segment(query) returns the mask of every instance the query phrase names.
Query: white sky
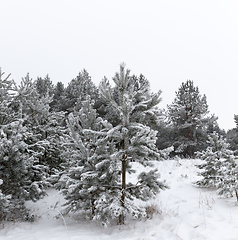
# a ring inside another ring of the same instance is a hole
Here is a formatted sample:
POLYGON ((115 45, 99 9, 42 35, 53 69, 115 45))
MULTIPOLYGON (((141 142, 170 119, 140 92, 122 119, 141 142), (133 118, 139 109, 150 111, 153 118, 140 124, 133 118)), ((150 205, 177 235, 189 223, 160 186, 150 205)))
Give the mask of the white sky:
POLYGON ((66 86, 84 67, 97 85, 105 74, 110 80, 118 70, 120 62, 125 62, 130 71, 137 75, 141 73, 151 81, 152 91, 163 90, 161 108, 172 102, 180 85, 188 79, 193 80, 195 85, 199 87, 200 93, 206 95, 210 111, 219 117, 218 121, 221 128, 228 129, 235 127, 233 116, 238 113, 237 102, 238 70, 238 1, 200 0, 186 0, 89 0, 0 0, 0 66, 4 72, 12 74, 12 78, 18 82, 29 72, 33 80, 38 76, 44 77, 48 74, 53 82, 62 81, 66 86))

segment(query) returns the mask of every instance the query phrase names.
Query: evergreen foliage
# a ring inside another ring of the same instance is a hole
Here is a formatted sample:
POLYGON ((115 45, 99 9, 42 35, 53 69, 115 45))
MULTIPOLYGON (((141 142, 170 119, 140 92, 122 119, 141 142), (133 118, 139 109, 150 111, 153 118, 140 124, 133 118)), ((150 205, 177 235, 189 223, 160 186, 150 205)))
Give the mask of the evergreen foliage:
POLYGON ((2 179, 5 184, 0 185, 0 188, 3 194, 7 196, 11 196, 10 201, 10 207, 15 209, 14 213, 9 213, 11 217, 17 218, 21 218, 25 219, 27 217, 21 214, 26 214, 26 210, 24 206, 24 200, 30 200, 35 201, 45 194, 45 188, 47 184, 45 171, 45 167, 39 164, 37 156, 37 152, 34 152, 31 148, 25 141, 32 135, 27 130, 27 128, 22 126, 22 121, 16 121, 10 123, 6 125, 1 128, 0 139, 0 179, 2 179))
POLYGON ((34 85, 27 74, 27 76, 18 88, 13 81, 9 81, 8 78, 1 80, 1 103, 0 115, 3 116, 0 128, 0 178, 4 182, 0 186, 1 194, 7 198, 2 203, 8 205, 3 214, 1 219, 22 219, 29 220, 28 212, 24 205, 25 201, 30 200, 35 201, 42 197, 45 193, 45 189, 47 185, 46 174, 47 166, 40 165, 39 156, 41 154, 42 144, 38 141, 34 140, 38 138, 33 129, 35 123, 41 121, 42 116, 38 116, 40 108, 44 112, 45 103, 43 103, 35 96, 38 96, 34 85), (9 117, 3 117, 6 112, 9 117))
POLYGON ((38 94, 39 94, 41 98, 42 97, 52 96, 54 92, 54 86, 48 75, 46 75, 46 77, 44 79, 40 77, 39 76, 35 82, 36 90, 38 94))
MULTIPOLYGON (((3 220, 7 221, 24 220, 33 221, 35 217, 31 216, 30 218, 29 213, 29 212, 24 205, 24 201, 17 199, 13 199, 11 195, 7 195, 3 194, 1 188, 0 191, 0 221, 4 221, 3 220)), ((0 186, 3 185, 4 185, 4 183, 0 178, 0 186)))
MULTIPOLYGON (((159 125, 153 127, 153 129, 157 131, 157 138, 156 145, 159 150, 167 149, 168 148, 174 144, 174 140, 175 130, 171 124, 168 124, 165 120, 161 121, 159 125)), ((175 155, 174 154, 174 151, 171 151, 171 156, 175 155)))
POLYGON ((92 100, 96 101, 98 97, 98 90, 97 88, 92 81, 90 76, 88 72, 84 69, 80 72, 79 72, 78 76, 70 82, 65 90, 65 98, 64 109, 67 109, 67 112, 73 112, 76 104, 78 101, 78 109, 75 110, 79 110, 81 106, 80 103, 86 99, 88 95, 90 96, 92 100))
POLYGON ((147 125, 149 121, 153 120, 156 121, 158 110, 156 107, 160 100, 161 91, 155 94, 150 94, 148 81, 135 81, 135 79, 130 76, 130 71, 125 69, 124 63, 120 67, 120 72, 116 74, 113 80, 115 84, 114 90, 110 85, 107 79, 103 80, 100 85, 100 95, 114 111, 118 117, 118 124, 111 129, 108 133, 108 138, 115 142, 117 147, 116 151, 112 156, 114 161, 121 165, 120 174, 120 182, 118 182, 116 186, 112 186, 116 191, 118 200, 115 205, 117 209, 118 220, 120 224, 123 224, 128 213, 134 216, 143 216, 146 210, 139 206, 136 206, 133 200, 137 198, 145 201, 149 199, 161 189, 166 187, 163 182, 158 181, 159 174, 157 169, 152 170, 149 172, 144 172, 138 175, 138 180, 137 185, 127 181, 127 174, 135 171, 133 168, 133 162, 137 162, 145 166, 154 166, 151 162, 153 160, 160 160, 160 155, 156 148, 156 136, 157 132, 153 130, 147 125))
POLYGON ((23 126, 27 127, 28 131, 31 132, 31 136, 27 138, 27 142, 31 147, 33 151, 38 153, 39 160, 44 153, 46 147, 50 144, 46 140, 46 131, 45 127, 48 121, 49 113, 50 115, 49 108, 50 110, 49 103, 51 102, 51 98, 48 96, 44 97, 39 95, 36 89, 35 83, 33 81, 29 76, 29 73, 25 78, 23 78, 20 85, 17 90, 18 90, 18 99, 20 107, 21 118, 23 119, 23 126))
POLYGON ((29 145, 24 141, 32 135, 27 130, 27 128, 22 126, 22 121, 17 121, 3 127, 1 131, 1 146, 0 144, 1 152, 0 150, 1 170, 0 177, 4 182, 5 184, 1 186, 1 188, 4 194, 11 194, 15 198, 19 199, 32 200, 34 201, 40 198, 41 195, 44 194, 44 176, 45 168, 38 164, 37 153, 32 151, 29 145))
POLYGON ((219 134, 215 132, 207 137, 210 139, 208 140, 209 146, 206 150, 207 151, 197 152, 197 157, 205 161, 197 167, 202 170, 201 175, 204 178, 196 182, 197 185, 207 187, 216 187, 218 194, 229 196, 233 196, 234 192, 235 192, 238 201, 237 189, 238 185, 237 184, 238 180, 237 171, 238 170, 237 161, 232 150, 229 150, 229 145, 223 137, 218 135, 219 134))
POLYGON ((54 88, 53 100, 52 101, 50 104, 50 106, 53 112, 54 111, 58 112, 61 111, 66 111, 67 109, 65 107, 65 102, 64 104, 66 97, 65 98, 65 93, 64 84, 61 82, 57 82, 56 86, 54 88))
POLYGON ((205 162, 198 166, 199 168, 204 170, 201 172, 201 176, 203 176, 203 179, 197 182, 198 186, 215 187, 217 183, 219 180, 219 172, 221 168, 223 160, 229 156, 231 152, 227 149, 229 145, 226 142, 226 141, 215 132, 214 133, 208 136, 208 145, 207 149, 201 152, 197 152, 196 154, 198 158, 204 160, 204 161, 205 162))
POLYGON ((172 104, 168 106, 168 116, 175 130, 174 143, 175 149, 176 147, 176 152, 185 155, 193 156, 194 152, 200 150, 204 148, 203 144, 206 140, 206 132, 208 124, 216 120, 215 116, 208 117, 208 107, 206 97, 205 95, 201 96, 198 87, 195 87, 193 81, 188 80, 181 85, 172 104))
POLYGON ((238 155, 238 115, 234 115, 234 119, 236 126, 236 127, 228 131, 226 135, 227 139, 227 140, 229 143, 232 150, 234 151, 235 155, 238 155))
POLYGON ((4 75, 5 73, 0 69, 0 127, 3 125, 7 124, 12 121, 17 119, 17 114, 14 107, 15 107, 13 100, 14 100, 16 93, 16 86, 14 81, 9 79, 10 78, 10 74, 5 77, 4 75))
MULTIPOLYGON (((11 196, 9 194, 8 196, 3 194, 0 188, 0 221, 6 219, 9 212, 10 212, 9 209, 11 196)), ((3 183, 2 179, 1 178, 0 181, 0 187, 3 183)))
POLYGON ((227 197, 232 197, 235 195, 238 202, 238 165, 237 156, 236 158, 232 152, 227 158, 226 157, 222 163, 222 167, 219 169, 218 173, 219 177, 220 175, 218 183, 216 185, 218 194, 223 195, 227 197))
POLYGON ((108 122, 97 116, 96 110, 92 108, 93 103, 89 96, 86 100, 82 102, 82 108, 77 112, 72 113, 69 115, 67 124, 70 135, 65 141, 65 145, 67 146, 67 152, 64 153, 64 157, 68 159, 67 164, 64 164, 65 168, 58 181, 56 187, 61 190, 67 200, 65 212, 76 212, 82 210, 87 212, 91 218, 98 219, 105 221, 108 219, 108 210, 110 204, 115 200, 113 197, 113 191, 111 191, 111 186, 114 186, 118 177, 117 169, 114 161, 112 161, 111 156, 114 151, 114 143, 109 141, 108 142, 107 132, 113 127, 108 122), (103 209, 102 207, 102 203, 104 203, 103 209))
MULTIPOLYGON (((22 125, 26 126, 31 133, 31 137, 27 138, 27 143, 30 145, 32 150, 37 153, 40 164, 45 165, 49 169, 49 173, 51 173, 53 168, 57 168, 61 161, 59 156, 60 154, 60 138, 64 133, 63 120, 64 122, 65 114, 62 112, 50 112, 50 105, 52 98, 46 92, 46 95, 38 93, 37 88, 35 82, 30 79, 29 74, 24 78, 22 79, 21 84, 18 88, 19 102, 20 107, 21 105, 21 113, 24 120, 22 125)), ((46 79, 47 81, 50 79, 46 79)))
POLYGON ((65 113, 63 112, 50 112, 50 114, 48 115, 46 123, 42 126, 41 133, 41 139, 43 139, 39 142, 43 142, 45 143, 41 145, 45 147, 44 148, 42 154, 41 154, 39 159, 41 164, 46 165, 49 169, 49 174, 53 174, 56 171, 61 169, 61 165, 64 161, 61 156, 63 150, 65 152, 65 148, 61 146, 62 140, 65 136, 67 132, 65 124, 65 113))
POLYGON ((235 155, 238 155, 238 133, 237 128, 233 128, 233 129, 228 130, 226 134, 226 137, 227 141, 230 145, 231 150, 233 150, 235 155))
MULTIPOLYGON (((168 106, 167 115, 159 109, 161 90, 156 93, 151 92, 149 81, 142 74, 138 76, 132 75, 121 63, 120 70, 113 78, 113 88, 106 76, 101 82, 99 88, 94 85, 88 72, 84 70, 64 88, 63 83, 59 82, 54 86, 47 74, 45 78, 38 77, 34 82, 28 74, 22 80, 19 86, 0 70, 0 220, 13 220, 17 219, 32 220, 25 206, 25 200, 36 201, 45 195, 45 190, 49 183, 49 179, 66 197, 65 213, 85 211, 91 219, 99 220, 105 224, 114 219, 120 224, 124 224, 128 215, 135 218, 146 217, 146 207, 137 204, 138 200, 146 201, 152 198, 162 189, 167 187, 163 181, 159 181, 160 174, 153 164, 153 160, 167 159, 172 153, 193 156, 195 152, 204 161, 200 166, 202 179, 196 183, 200 187, 215 187, 220 195, 231 196, 236 195, 238 201, 237 186, 237 160, 233 151, 237 150, 237 128, 230 130, 227 134, 227 138, 230 145, 224 140, 225 132, 219 128, 216 117, 209 115, 206 95, 201 96, 197 87, 189 80, 181 85, 172 104, 168 106), (138 163, 148 170, 137 174, 136 167, 138 163), (130 182, 130 174, 136 174, 137 182, 130 182)), ((238 118, 235 114, 235 121, 238 126, 238 118)))

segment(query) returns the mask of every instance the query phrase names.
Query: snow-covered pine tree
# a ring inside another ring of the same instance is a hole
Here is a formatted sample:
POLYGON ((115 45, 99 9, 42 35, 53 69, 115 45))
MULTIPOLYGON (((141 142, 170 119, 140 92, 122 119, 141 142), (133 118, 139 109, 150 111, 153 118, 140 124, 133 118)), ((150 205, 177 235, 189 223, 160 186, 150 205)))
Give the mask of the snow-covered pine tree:
POLYGON ((231 151, 229 155, 228 154, 222 163, 222 165, 218 172, 218 177, 219 175, 218 181, 216 185, 217 191, 218 194, 221 195, 228 197, 232 197, 235 195, 238 202, 238 160, 236 155, 235 157, 232 151, 231 151))
POLYGON ((207 149, 201 152, 196 152, 196 156, 200 159, 205 161, 203 163, 197 166, 200 169, 202 169, 201 176, 204 178, 196 182, 199 186, 211 187, 215 187, 218 181, 219 177, 219 171, 221 168, 223 160, 231 154, 230 150, 228 150, 228 146, 229 146, 226 142, 222 137, 219 137, 218 133, 215 132, 209 135, 208 136, 208 145, 207 149))
POLYGON ((113 127, 108 122, 97 116, 96 110, 92 108, 93 102, 88 95, 86 100, 81 102, 81 109, 73 113, 69 114, 68 120, 69 138, 65 140, 64 146, 67 146, 67 150, 63 156, 67 161, 68 164, 64 164, 65 170, 60 175, 60 177, 55 187, 61 190, 67 201, 65 205, 66 206, 65 213, 70 212, 85 211, 89 214, 91 218, 106 222, 109 218, 108 213, 108 209, 113 200, 113 193, 108 186, 116 185, 118 176, 117 169, 114 165, 116 163, 111 160, 111 156, 114 151, 114 143, 109 141, 108 142, 107 132, 113 127), (104 203, 104 208, 102 208, 102 203, 104 203))
POLYGON ((47 166, 49 170, 50 175, 55 173, 56 170, 56 172, 61 169, 61 165, 63 161, 61 157, 62 151, 63 153, 66 149, 61 145, 63 137, 67 136, 67 128, 65 124, 65 121, 66 117, 64 112, 50 112, 49 116, 48 114, 47 120, 42 128, 43 131, 44 129, 44 133, 43 137, 45 138, 45 142, 47 142, 48 143, 44 145, 44 152, 40 157, 40 163, 47 166))
POLYGON ((6 125, 2 126, 0 134, 0 178, 4 182, 0 186, 2 193, 7 196, 11 196, 9 208, 15 210, 7 214, 8 218, 16 218, 27 219, 28 215, 27 211, 24 206, 25 200, 31 200, 35 201, 42 197, 45 193, 45 188, 47 183, 45 177, 45 167, 38 164, 37 153, 34 152, 26 142, 31 135, 31 133, 27 131, 27 128, 22 125, 23 120, 19 120, 10 123, 6 125))
POLYGON ((9 79, 10 78, 10 74, 5 77, 4 75, 5 73, 0 69, 0 128, 1 130, 1 126, 7 124, 12 121, 16 120, 18 116, 14 108, 15 107, 14 104, 13 100, 14 100, 16 93, 16 86, 14 81, 9 79))
POLYGON ((175 133, 174 145, 176 149, 176 152, 185 155, 193 156, 194 152, 201 150, 204 145, 204 141, 206 141, 207 134, 206 133, 206 129, 208 125, 217 119, 213 116, 208 116, 209 111, 208 110, 207 100, 205 95, 201 96, 198 87, 195 87, 193 81, 188 80, 181 85, 172 104, 168 106, 168 116, 173 126, 175 133))
POLYGON ((230 145, 231 150, 233 150, 235 155, 237 156, 238 154, 238 131, 237 131, 238 129, 237 128, 233 128, 233 129, 228 130, 226 134, 226 137, 227 141, 230 145))
POLYGON ((235 155, 238 155, 238 115, 234 115, 234 119, 236 126, 236 127, 227 131, 226 136, 227 140, 229 143, 232 150, 234 151, 235 155))
POLYGON ((6 135, 5 130, 8 125, 17 120, 19 116, 15 105, 14 100, 16 96, 16 86, 14 81, 9 79, 10 78, 10 74, 5 77, 3 73, 0 68, 0 175, 3 177, 0 180, 0 220, 11 219, 26 214, 25 208, 22 205, 20 200, 14 201, 11 195, 7 193, 2 191, 3 187, 8 187, 6 182, 3 183, 3 179, 7 177, 3 174, 6 166, 3 162, 5 156, 6 159, 5 153, 8 154, 8 149, 5 148, 5 143, 11 144, 11 140, 6 140, 6 135))
POLYGON ((111 185, 110 189, 114 190, 117 195, 118 200, 114 202, 114 206, 116 214, 119 224, 123 224, 128 213, 136 218, 145 215, 145 210, 142 206, 137 206, 133 200, 138 199, 145 201, 152 197, 162 189, 166 187, 163 182, 158 181, 159 175, 157 168, 147 172, 142 172, 137 177, 137 183, 132 183, 127 180, 127 174, 135 172, 133 168, 133 162, 137 162, 145 167, 149 166, 153 167, 152 161, 160 159, 160 155, 157 150, 156 145, 156 131, 152 130, 147 124, 148 120, 157 117, 157 104, 161 101, 160 96, 161 92, 151 94, 149 88, 149 83, 144 81, 140 82, 134 80, 130 75, 130 71, 125 69, 125 64, 120 64, 120 72, 116 74, 113 80, 115 84, 115 88, 113 90, 106 78, 99 85, 100 95, 104 100, 116 113, 118 117, 118 124, 108 132, 108 138, 116 143, 117 148, 111 157, 116 163, 120 165, 120 180, 115 185, 111 185))
POLYGON ((68 109, 66 108, 65 107, 65 103, 64 103, 66 99, 65 94, 64 84, 61 82, 57 82, 57 83, 54 88, 53 95, 53 99, 51 103, 50 104, 51 110, 57 112, 61 111, 65 111, 68 109))
POLYGON ((47 101, 43 102, 39 100, 35 87, 28 75, 22 82, 20 86, 16 86, 7 79, 1 82, 1 96, 0 100, 1 104, 0 113, 2 121, 0 127, 0 179, 4 180, 0 187, 3 195, 10 196, 9 214, 5 215, 7 219, 19 218, 28 219, 28 214, 24 204, 26 200, 32 200, 34 201, 42 197, 45 193, 45 188, 47 184, 46 177, 46 172, 47 166, 40 165, 40 159, 48 142, 39 138, 42 132, 34 131, 37 129, 41 131, 38 123, 45 120, 43 116, 47 115, 48 111, 47 105, 47 101), (4 117, 6 113, 8 113, 8 117, 4 117), (4 106, 8 106, 7 110, 4 106))
POLYGON ((231 196, 235 193, 238 201, 238 196, 237 192, 238 188, 238 169, 237 160, 235 156, 233 151, 229 149, 229 145, 223 137, 218 135, 218 133, 214 132, 208 136, 208 143, 209 145, 206 150, 207 151, 197 152, 197 157, 205 161, 197 167, 203 171, 199 174, 204 178, 196 182, 197 185, 207 187, 216 187, 218 194, 223 195, 231 196))
POLYGON ((79 72, 78 76, 70 82, 65 90, 65 96, 64 107, 65 111, 69 112, 69 113, 74 111, 76 103, 78 102, 77 107, 78 105, 78 111, 81 107, 80 103, 86 99, 88 95, 92 98, 91 99, 95 101, 98 97, 98 90, 94 83, 92 82, 91 77, 88 72, 84 69, 80 72, 79 72))
POLYGON ((50 79, 49 75, 46 75, 46 77, 44 79, 40 77, 39 76, 35 82, 36 91, 37 91, 40 96, 40 98, 42 97, 53 96, 54 90, 54 86, 51 80, 50 79))
POLYGON ((41 96, 37 91, 36 87, 37 81, 33 81, 27 73, 27 76, 22 79, 20 86, 18 86, 18 100, 22 117, 24 120, 23 125, 28 128, 31 133, 31 137, 27 138, 27 143, 36 154, 37 152, 37 157, 39 160, 40 164, 47 166, 50 170, 56 166, 60 162, 59 158, 60 150, 59 137, 63 134, 64 128, 60 125, 64 118, 64 113, 60 112, 58 113, 50 112, 50 107, 49 105, 53 98, 46 94, 45 97, 42 91, 41 96))

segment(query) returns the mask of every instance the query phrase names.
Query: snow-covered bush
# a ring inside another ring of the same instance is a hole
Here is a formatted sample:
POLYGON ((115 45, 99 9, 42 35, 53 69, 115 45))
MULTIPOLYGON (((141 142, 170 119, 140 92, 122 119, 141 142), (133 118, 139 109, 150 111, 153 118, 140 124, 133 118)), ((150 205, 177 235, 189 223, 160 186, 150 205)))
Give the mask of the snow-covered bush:
POLYGON ((218 194, 223 195, 227 197, 231 197, 235 195, 238 202, 238 167, 237 156, 234 156, 233 154, 223 160, 221 167, 218 172, 219 178, 216 184, 218 194))
POLYGON ((199 173, 203 178, 195 183, 199 186, 210 187, 216 187, 218 194, 227 196, 231 196, 235 193, 238 201, 237 189, 238 191, 238 172, 237 157, 234 156, 234 152, 229 149, 229 145, 226 140, 221 137, 215 132, 208 136, 208 143, 209 145, 206 150, 201 152, 197 152, 197 157, 205 161, 197 167, 203 171, 199 173))

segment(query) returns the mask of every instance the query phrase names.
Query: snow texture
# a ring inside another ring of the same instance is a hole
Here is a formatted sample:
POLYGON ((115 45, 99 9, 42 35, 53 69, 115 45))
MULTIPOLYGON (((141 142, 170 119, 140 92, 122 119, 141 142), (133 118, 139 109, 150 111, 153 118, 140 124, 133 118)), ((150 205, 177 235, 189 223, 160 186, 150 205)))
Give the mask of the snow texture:
MULTIPOLYGON (((167 160, 160 162, 156 162, 155 165, 159 170, 162 179, 166 179, 170 189, 163 191, 154 199, 147 203, 150 207, 147 213, 154 214, 153 218, 139 221, 131 219, 127 221, 125 225, 121 226, 109 226, 101 225, 83 218, 85 217, 81 214, 72 214, 66 217, 61 216, 61 206, 64 202, 63 198, 55 189, 48 189, 48 196, 34 203, 28 201, 27 205, 37 217, 35 222, 31 223, 24 223, 20 222, 10 223, 2 223, 0 226, 0 239, 3 240, 74 240, 94 240, 98 239, 107 240, 115 239, 136 240, 206 240, 233 240, 238 239, 238 209, 235 198, 225 198, 217 195, 215 190, 199 188, 191 184, 200 178, 197 174, 198 169, 194 167, 202 161, 190 159, 186 160, 175 159, 177 160, 167 160)), ((135 162, 135 168, 139 171, 144 171, 144 168, 135 162)), ((131 181, 136 181, 131 174, 131 181)))

